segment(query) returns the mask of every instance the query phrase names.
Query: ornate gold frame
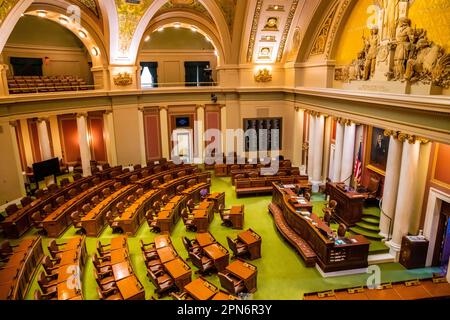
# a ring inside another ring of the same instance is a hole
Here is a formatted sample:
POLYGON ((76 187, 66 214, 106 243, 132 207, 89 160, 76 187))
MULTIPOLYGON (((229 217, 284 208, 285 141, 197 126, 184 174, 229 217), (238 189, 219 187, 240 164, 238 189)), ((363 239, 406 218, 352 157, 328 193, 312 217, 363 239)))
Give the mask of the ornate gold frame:
POLYGON ((369 126, 367 131, 366 142, 365 158, 366 162, 366 168, 374 172, 383 176, 387 175, 386 174, 385 170, 379 169, 381 168, 376 167, 370 163, 371 160, 372 142, 373 126, 369 126))
POLYGON ((437 161, 439 150, 440 144, 438 143, 436 143, 434 152, 432 168, 431 173, 430 182, 439 186, 450 189, 450 184, 448 184, 442 181, 435 179, 435 174, 437 161))

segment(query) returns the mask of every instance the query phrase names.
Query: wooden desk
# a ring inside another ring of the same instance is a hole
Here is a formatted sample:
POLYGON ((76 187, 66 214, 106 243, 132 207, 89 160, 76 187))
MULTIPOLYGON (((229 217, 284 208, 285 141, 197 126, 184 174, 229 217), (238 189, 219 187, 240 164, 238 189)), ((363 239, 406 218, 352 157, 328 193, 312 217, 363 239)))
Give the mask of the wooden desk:
POLYGON ((123 262, 117 263, 112 266, 114 277, 115 280, 118 281, 123 279, 131 275, 134 272, 131 270, 130 269, 128 260, 123 262))
POLYGON ((144 288, 140 282, 139 281, 136 275, 132 275, 116 282, 118 288, 124 300, 144 300, 145 298, 145 293, 144 288))
POLYGON ((211 300, 219 300, 223 301, 230 300, 237 300, 238 298, 230 294, 220 291, 219 292, 215 294, 211 300))
POLYGON ((260 236, 250 229, 248 229, 238 235, 238 239, 247 245, 248 250, 250 255, 250 260, 252 260, 257 259, 261 257, 261 245, 262 241, 260 236))
POLYGON ((72 285, 68 285, 67 281, 59 283, 58 282, 57 288, 58 300, 69 300, 82 295, 81 289, 75 287, 75 289, 72 285))
POLYGON ((208 300, 212 298, 217 292, 217 288, 213 285, 207 281, 202 278, 199 278, 191 282, 184 287, 184 290, 196 300, 208 300))
POLYGON ((180 291, 189 283, 191 282, 191 278, 192 272, 191 268, 180 258, 178 257, 164 264, 165 269, 175 281, 175 284, 180 291))
POLYGON ((121 216, 116 218, 115 221, 117 221, 119 227, 125 234, 130 235, 134 235, 137 231, 145 218, 145 213, 148 208, 151 201, 157 192, 153 190, 144 194, 140 197, 123 212, 121 216))
POLYGON ((12 297, 13 289, 13 285, 12 281, 9 281, 9 282, 1 284, 0 285, 0 300, 10 300, 12 297))
POLYGON ((214 202, 214 212, 219 212, 219 206, 221 205, 225 207, 225 193, 223 192, 215 192, 211 194, 210 193, 207 197, 207 200, 214 202))
POLYGON ((335 210, 336 214, 336 218, 348 226, 353 226, 362 219, 362 214, 364 199, 364 195, 358 193, 354 191, 349 191, 347 192, 340 187, 335 183, 329 183, 328 189, 330 193, 330 200, 334 200, 338 203, 335 210))
POLYGON ((159 235, 154 238, 155 248, 158 249, 172 245, 172 242, 169 236, 167 235, 159 235))
POLYGON ((194 217, 193 222, 197 229, 197 232, 205 232, 207 231, 209 226, 208 211, 206 210, 202 210, 196 209, 195 211, 194 209, 193 215, 194 217))
POLYGON ((228 175, 228 166, 225 164, 216 164, 214 167, 215 176, 218 177, 224 177, 228 175))
POLYGON ((79 250, 75 249, 73 249, 61 253, 61 259, 59 263, 58 264, 59 266, 72 265, 76 263, 79 258, 79 250))
POLYGON ((256 266, 254 266, 239 259, 237 259, 226 267, 226 270, 230 272, 235 276, 244 281, 245 286, 247 291, 251 293, 255 292, 257 289, 257 270, 256 266))
POLYGON ((112 265, 120 263, 128 260, 128 252, 127 248, 123 248, 112 251, 111 252, 111 263, 112 265))
POLYGON ((174 249, 170 246, 166 247, 164 247, 160 249, 157 249, 157 252, 160 259, 162 263, 165 263, 170 261, 178 257, 178 255, 174 249))
POLYGON ((313 206, 311 202, 306 200, 304 197, 300 197, 293 195, 295 196, 290 196, 288 199, 289 202, 294 209, 298 211, 307 211, 311 213, 313 212, 313 206))
POLYGON ((309 217, 302 216, 288 201, 289 197, 282 186, 273 183, 274 188, 272 201, 281 211, 286 224, 305 242, 316 255, 315 259, 320 268, 325 272, 332 272, 353 269, 366 268, 368 265, 368 256, 370 243, 365 237, 357 235, 338 239, 345 241, 345 244, 339 244, 326 235, 331 233, 331 229, 319 218, 312 212, 309 217))
POLYGON ((125 248, 127 247, 127 236, 119 236, 114 238, 113 238, 110 243, 110 247, 111 251, 112 251, 125 248))
POLYGON ((196 235, 196 239, 200 246, 203 247, 208 246, 214 243, 216 243, 216 239, 212 236, 212 234, 208 232, 203 232, 205 233, 197 233, 196 235))
POLYGON ((228 264, 229 260, 229 255, 228 250, 219 244, 215 243, 208 246, 204 247, 203 246, 203 250, 208 257, 212 259, 213 259, 215 267, 220 272, 224 270, 228 264))
POLYGON ((232 224, 232 228, 235 229, 242 229, 244 224, 244 205, 239 205, 241 206, 233 206, 230 208, 229 217, 232 224))

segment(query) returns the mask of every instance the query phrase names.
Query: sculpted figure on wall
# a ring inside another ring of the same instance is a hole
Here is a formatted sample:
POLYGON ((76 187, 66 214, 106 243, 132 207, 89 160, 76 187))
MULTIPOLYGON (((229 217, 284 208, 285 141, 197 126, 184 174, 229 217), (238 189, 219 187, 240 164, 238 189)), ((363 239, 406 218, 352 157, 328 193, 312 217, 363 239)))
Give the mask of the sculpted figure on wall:
POLYGON ((391 45, 395 47, 393 76, 394 80, 403 80, 405 74, 406 64, 409 58, 410 52, 411 51, 414 39, 414 31, 411 27, 411 23, 410 19, 406 18, 400 18, 398 26, 395 41, 391 45))
POLYGON ((380 6, 384 9, 383 16, 383 26, 382 31, 383 29, 382 39, 394 39, 396 35, 396 28, 397 22, 399 18, 399 4, 400 0, 381 0, 380 6))
POLYGON ((365 43, 365 51, 364 74, 364 80, 369 80, 371 76, 375 73, 376 61, 378 50, 379 40, 378 29, 376 28, 371 29, 371 34, 368 39, 364 39, 365 43))

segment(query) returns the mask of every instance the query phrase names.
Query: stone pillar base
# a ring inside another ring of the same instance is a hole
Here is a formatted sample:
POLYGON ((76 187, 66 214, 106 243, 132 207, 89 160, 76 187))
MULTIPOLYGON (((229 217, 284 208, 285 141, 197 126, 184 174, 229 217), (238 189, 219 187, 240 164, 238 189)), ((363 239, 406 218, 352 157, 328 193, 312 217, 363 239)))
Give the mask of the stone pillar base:
POLYGON ((389 254, 393 256, 395 260, 396 263, 397 261, 398 263, 400 254, 401 246, 401 245, 393 243, 394 242, 390 241, 385 243, 390 249, 390 250, 389 254))
POLYGON ((319 192, 319 188, 323 183, 323 181, 311 181, 312 187, 312 192, 315 193, 319 192))

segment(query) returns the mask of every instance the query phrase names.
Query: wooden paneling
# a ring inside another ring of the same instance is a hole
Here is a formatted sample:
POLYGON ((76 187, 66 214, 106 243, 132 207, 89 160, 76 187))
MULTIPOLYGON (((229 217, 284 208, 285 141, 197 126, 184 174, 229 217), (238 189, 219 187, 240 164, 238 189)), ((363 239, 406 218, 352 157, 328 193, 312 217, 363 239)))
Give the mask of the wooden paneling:
POLYGON ((147 160, 153 160, 162 158, 161 135, 160 126, 159 109, 155 108, 144 111, 144 128, 145 136, 146 154, 147 160))
POLYGON ((440 144, 436 144, 436 150, 434 167, 434 171, 433 180, 437 180, 439 182, 446 184, 450 186, 450 172, 449 168, 450 156, 450 145, 440 144))
POLYGON ((106 148, 105 144, 103 130, 104 128, 103 117, 102 113, 93 115, 89 114, 88 121, 89 125, 91 154, 93 160, 102 161, 107 161, 106 148))
POLYGON ((62 147, 63 153, 63 157, 64 161, 69 163, 79 161, 80 157, 79 141, 78 134, 76 116, 74 115, 64 115, 58 117, 59 124, 60 130, 62 147))

